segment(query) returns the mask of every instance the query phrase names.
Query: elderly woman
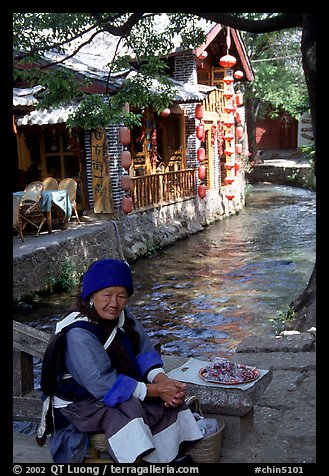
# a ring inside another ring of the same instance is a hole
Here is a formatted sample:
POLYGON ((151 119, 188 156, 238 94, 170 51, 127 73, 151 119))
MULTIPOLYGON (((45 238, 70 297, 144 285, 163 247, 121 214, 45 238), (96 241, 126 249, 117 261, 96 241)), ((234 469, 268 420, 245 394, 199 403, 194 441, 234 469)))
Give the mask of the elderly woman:
POLYGON ((81 293, 71 312, 56 325, 56 334, 69 325, 66 335, 65 373, 60 379, 52 402, 54 410, 54 430, 50 438, 49 447, 53 460, 58 463, 82 462, 86 452, 88 432, 104 432, 108 443, 108 452, 112 460, 119 463, 132 463, 139 459, 149 463, 172 463, 183 455, 185 450, 203 436, 184 399, 186 384, 169 378, 164 372, 161 357, 155 350, 143 326, 126 309, 127 301, 134 291, 130 267, 124 260, 104 259, 93 263, 84 274, 81 293))

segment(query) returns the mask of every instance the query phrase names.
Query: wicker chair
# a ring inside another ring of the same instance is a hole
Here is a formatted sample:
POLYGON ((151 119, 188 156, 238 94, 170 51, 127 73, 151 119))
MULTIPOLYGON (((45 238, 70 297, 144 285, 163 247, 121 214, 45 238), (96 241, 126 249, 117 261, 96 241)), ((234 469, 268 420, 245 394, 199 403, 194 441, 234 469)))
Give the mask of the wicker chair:
POLYGON ((43 182, 44 190, 58 190, 58 184, 57 180, 52 177, 48 177, 44 179, 43 178, 42 184, 43 182))
POLYGON ((35 181, 27 185, 25 189, 22 197, 19 204, 19 211, 22 222, 22 232, 28 224, 30 224, 37 228, 37 237, 40 232, 42 227, 46 221, 46 217, 40 208, 39 203, 43 189, 43 183, 40 181, 35 181))
POLYGON ((76 203, 77 182, 74 179, 70 178, 65 178, 60 181, 58 185, 58 189, 61 190, 67 190, 71 203, 72 207, 72 211, 73 211, 78 222, 80 225, 80 221, 77 210, 76 203))

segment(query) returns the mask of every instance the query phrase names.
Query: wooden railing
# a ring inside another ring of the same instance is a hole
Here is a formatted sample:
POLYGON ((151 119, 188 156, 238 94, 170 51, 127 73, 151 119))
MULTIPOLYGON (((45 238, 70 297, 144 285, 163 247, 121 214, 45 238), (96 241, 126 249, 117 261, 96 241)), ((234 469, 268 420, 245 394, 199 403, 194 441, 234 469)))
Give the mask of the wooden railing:
POLYGON ((131 194, 133 201, 133 210, 136 211, 153 208, 159 205, 163 205, 173 203, 196 196, 196 171, 193 169, 181 170, 142 176, 132 177, 132 189, 131 194))
POLYGON ((42 403, 40 397, 40 391, 34 389, 34 380, 33 357, 42 359, 48 342, 50 338, 49 334, 16 321, 13 324, 13 419, 18 420, 39 421, 41 415, 42 403))

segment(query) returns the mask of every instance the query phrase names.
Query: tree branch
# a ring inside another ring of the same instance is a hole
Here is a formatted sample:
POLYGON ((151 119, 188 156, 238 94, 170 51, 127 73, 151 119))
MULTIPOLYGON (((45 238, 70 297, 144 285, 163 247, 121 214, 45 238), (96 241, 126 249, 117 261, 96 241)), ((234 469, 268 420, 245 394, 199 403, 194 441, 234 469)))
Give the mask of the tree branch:
POLYGON ((101 23, 104 30, 115 36, 123 37, 128 35, 133 27, 137 24, 144 14, 143 12, 134 12, 128 19, 124 24, 120 26, 116 26, 112 24, 113 18, 109 16, 109 21, 105 21, 96 13, 92 13, 92 15, 98 23, 101 23))
POLYGON ((257 20, 247 19, 224 13, 197 13, 193 12, 193 14, 210 21, 222 24, 242 31, 246 31, 252 33, 265 33, 289 28, 302 26, 303 20, 303 13, 284 13, 277 16, 262 20, 257 20))

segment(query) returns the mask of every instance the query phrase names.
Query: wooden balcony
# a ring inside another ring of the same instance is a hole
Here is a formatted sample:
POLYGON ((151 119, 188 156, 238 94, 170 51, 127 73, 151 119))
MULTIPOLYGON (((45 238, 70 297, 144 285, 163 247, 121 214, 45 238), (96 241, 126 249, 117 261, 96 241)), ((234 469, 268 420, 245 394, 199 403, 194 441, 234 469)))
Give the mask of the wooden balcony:
POLYGON ((193 169, 182 170, 132 177, 132 187, 131 194, 133 202, 133 211, 138 211, 150 209, 160 205, 170 204, 194 197, 196 196, 196 171, 193 169))

